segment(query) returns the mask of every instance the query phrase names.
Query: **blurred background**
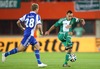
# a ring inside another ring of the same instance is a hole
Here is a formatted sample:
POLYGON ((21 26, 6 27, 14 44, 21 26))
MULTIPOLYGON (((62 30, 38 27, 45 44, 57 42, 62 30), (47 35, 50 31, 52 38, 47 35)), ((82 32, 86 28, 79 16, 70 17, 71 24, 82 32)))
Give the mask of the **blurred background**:
MULTIPOLYGON (((80 18, 81 18, 85 19, 86 23, 84 26, 80 25, 80 26, 82 29, 82 31, 78 31, 76 28, 74 31, 74 35, 72 39, 73 43, 73 52, 99 52, 100 50, 100 0, 0 0, 0 51, 4 52, 7 51, 11 50, 13 47, 17 47, 20 42, 22 38, 23 33, 17 25, 16 23, 19 18, 26 14, 30 12, 30 7, 32 3, 38 3, 40 7, 39 10, 39 15, 41 16, 43 27, 43 32, 45 32, 57 21, 61 18, 65 17, 66 13, 68 10, 72 10, 73 13, 75 17, 80 18), (79 35, 77 34, 78 32, 80 33, 79 35)), ((61 51, 65 51, 61 43, 60 42, 57 38, 57 34, 59 31, 59 27, 51 32, 50 36, 42 36, 39 38, 37 38, 41 46, 41 52, 49 51, 50 52, 55 51, 59 52, 61 51)), ((35 33, 36 38, 38 35, 39 37, 39 33, 37 30, 35 33)), ((25 51, 31 52, 31 48, 30 48, 25 51)))

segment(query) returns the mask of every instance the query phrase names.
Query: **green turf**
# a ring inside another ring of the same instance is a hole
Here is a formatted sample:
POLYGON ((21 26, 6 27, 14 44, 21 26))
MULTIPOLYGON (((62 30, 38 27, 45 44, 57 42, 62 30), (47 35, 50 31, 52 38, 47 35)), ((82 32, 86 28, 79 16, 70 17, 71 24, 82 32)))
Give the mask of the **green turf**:
MULTIPOLYGON (((48 67, 42 68, 43 69, 100 69, 100 53, 75 53, 77 57, 77 58, 76 62, 70 62, 68 63, 72 66, 70 68, 62 67, 62 65, 64 61, 65 53, 63 52, 58 53, 54 52, 55 53, 51 53, 45 52, 47 53, 41 53, 41 59, 43 62, 44 63, 48 64, 48 67)), ((35 57, 33 53, 17 53, 19 54, 12 55, 8 57, 7 58, 6 62, 4 63, 3 63, 0 61, 0 69, 41 69, 37 67, 37 63, 35 57)), ((1 52, 0 54, 0 58, 1 60, 1 52)))

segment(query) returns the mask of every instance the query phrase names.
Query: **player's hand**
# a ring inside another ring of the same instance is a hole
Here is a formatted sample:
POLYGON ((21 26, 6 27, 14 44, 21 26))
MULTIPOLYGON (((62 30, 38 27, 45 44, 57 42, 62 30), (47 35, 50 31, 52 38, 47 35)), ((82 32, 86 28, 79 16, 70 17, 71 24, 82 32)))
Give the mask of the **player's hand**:
POLYGON ((85 25, 85 21, 86 20, 82 19, 81 20, 82 25, 85 25))
POLYGON ((47 31, 46 30, 45 35, 49 35, 49 31, 47 31))
POLYGON ((85 21, 82 21, 82 25, 85 25, 85 21))
POLYGON ((22 31, 26 30, 24 29, 26 28, 22 28, 22 31))
POLYGON ((67 29, 71 28, 71 25, 67 25, 66 27, 67 29))
POLYGON ((43 32, 40 32, 40 35, 43 35, 43 32))

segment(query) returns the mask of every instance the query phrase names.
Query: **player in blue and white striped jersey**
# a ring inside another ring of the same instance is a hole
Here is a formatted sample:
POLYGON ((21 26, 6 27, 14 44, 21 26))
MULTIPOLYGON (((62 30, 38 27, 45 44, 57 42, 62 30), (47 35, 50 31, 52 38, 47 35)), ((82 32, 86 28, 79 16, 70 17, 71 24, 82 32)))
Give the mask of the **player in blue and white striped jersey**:
POLYGON ((36 58, 38 63, 38 67, 44 67, 48 65, 42 63, 40 59, 39 47, 40 47, 38 42, 36 40, 33 35, 36 27, 39 29, 41 34, 43 34, 41 22, 41 19, 39 15, 37 14, 39 9, 39 5, 35 3, 33 3, 31 7, 32 12, 31 10, 30 13, 24 15, 23 17, 19 18, 19 21, 18 19, 17 24, 24 32, 23 38, 19 47, 17 48, 15 48, 8 52, 2 54, 2 62, 4 62, 7 56, 17 53, 23 51, 29 44, 33 45, 31 46, 35 48, 35 52, 34 50, 36 58), (23 27, 21 23, 24 23, 25 25, 25 27, 23 27))

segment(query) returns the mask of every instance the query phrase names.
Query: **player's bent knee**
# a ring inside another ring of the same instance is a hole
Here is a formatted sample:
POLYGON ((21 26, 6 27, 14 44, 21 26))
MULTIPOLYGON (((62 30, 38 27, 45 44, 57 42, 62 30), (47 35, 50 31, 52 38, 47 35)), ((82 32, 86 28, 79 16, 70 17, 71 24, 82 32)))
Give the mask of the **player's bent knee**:
POLYGON ((72 48, 72 47, 66 47, 65 50, 73 49, 72 48))
POLYGON ((24 50, 26 48, 21 44, 18 48, 18 52, 20 52, 24 50))
POLYGON ((72 48, 68 50, 69 53, 73 52, 72 51, 72 48))
POLYGON ((34 50, 39 50, 39 48, 34 48, 34 50))
POLYGON ((38 50, 40 49, 40 47, 39 43, 38 43, 34 45, 35 48, 33 49, 38 50))

